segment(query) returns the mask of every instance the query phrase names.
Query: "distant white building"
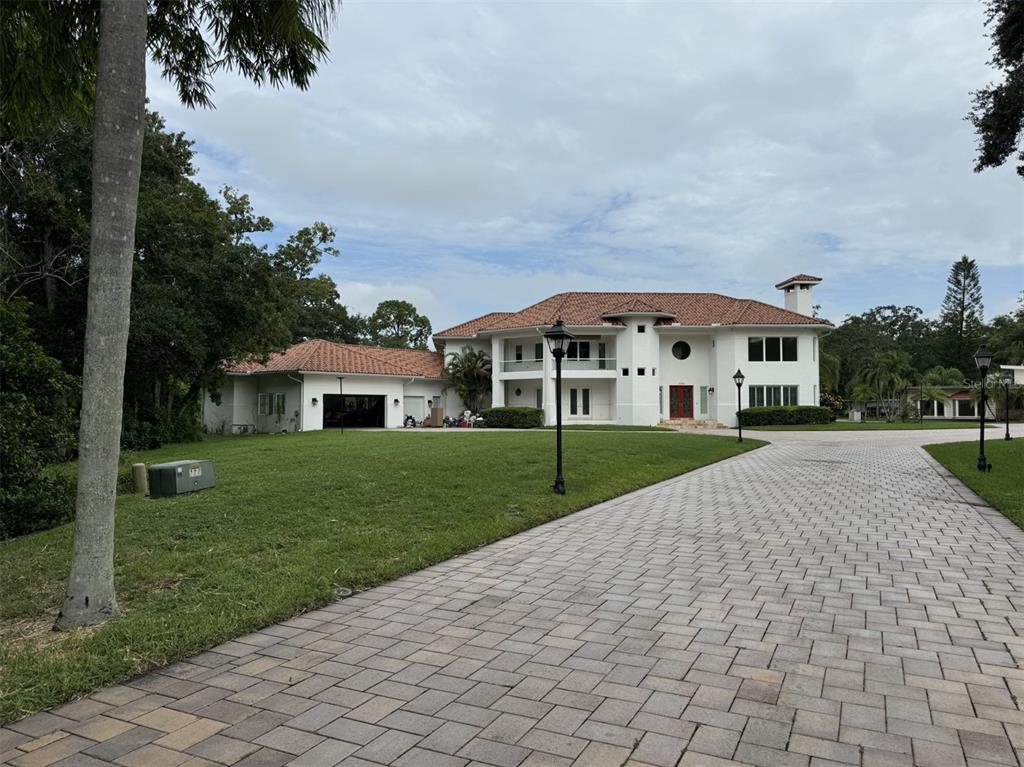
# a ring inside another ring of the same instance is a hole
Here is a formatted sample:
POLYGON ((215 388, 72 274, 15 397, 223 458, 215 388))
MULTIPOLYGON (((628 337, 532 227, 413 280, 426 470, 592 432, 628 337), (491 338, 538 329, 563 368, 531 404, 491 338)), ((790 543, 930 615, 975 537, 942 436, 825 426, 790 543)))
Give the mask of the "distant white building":
POLYGON ((737 394, 732 375, 740 368, 746 377, 742 392, 743 406, 819 404, 819 337, 833 327, 827 321, 813 317, 813 289, 822 279, 801 273, 774 286, 785 294, 784 309, 751 299, 739 299, 713 293, 652 293, 584 292, 560 293, 520 311, 491 313, 435 334, 434 347, 447 354, 469 347, 487 352, 492 357, 492 405, 543 407, 547 424, 555 423, 555 368, 542 334, 557 320, 562 319, 576 337, 563 361, 563 418, 565 422, 652 425, 667 420, 717 421, 727 426, 736 426, 737 394))

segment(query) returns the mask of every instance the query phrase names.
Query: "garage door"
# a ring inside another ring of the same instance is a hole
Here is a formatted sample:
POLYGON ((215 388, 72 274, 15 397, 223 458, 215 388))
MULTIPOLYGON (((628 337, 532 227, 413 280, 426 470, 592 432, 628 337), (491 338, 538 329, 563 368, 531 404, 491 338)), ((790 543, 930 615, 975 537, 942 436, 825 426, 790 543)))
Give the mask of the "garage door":
POLYGON ((324 394, 323 428, 352 428, 385 427, 385 395, 356 395, 324 394))
POLYGON ((426 416, 425 396, 405 396, 404 403, 405 415, 414 417, 418 422, 423 420, 426 416))

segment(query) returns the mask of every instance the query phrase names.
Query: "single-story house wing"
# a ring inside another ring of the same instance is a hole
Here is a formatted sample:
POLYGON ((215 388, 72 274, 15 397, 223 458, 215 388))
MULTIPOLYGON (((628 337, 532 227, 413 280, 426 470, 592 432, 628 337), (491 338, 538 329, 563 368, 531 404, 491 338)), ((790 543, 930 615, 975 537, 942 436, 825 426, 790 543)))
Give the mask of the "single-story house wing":
POLYGON ((401 427, 407 415, 422 421, 433 407, 442 407, 449 415, 461 411, 461 402, 443 376, 443 355, 433 351, 389 348, 340 343, 316 339, 301 342, 270 356, 266 361, 250 360, 228 364, 219 405, 204 395, 204 427, 211 433, 232 433, 304 431, 343 427, 401 427))

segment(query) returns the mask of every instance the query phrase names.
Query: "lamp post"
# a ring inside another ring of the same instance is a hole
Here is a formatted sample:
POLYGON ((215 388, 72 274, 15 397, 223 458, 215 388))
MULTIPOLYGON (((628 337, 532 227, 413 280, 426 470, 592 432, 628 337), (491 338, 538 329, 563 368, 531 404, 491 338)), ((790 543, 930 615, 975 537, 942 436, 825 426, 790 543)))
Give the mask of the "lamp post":
POLYGON ((566 346, 575 337, 565 326, 562 320, 558 319, 544 334, 556 365, 556 391, 555 395, 556 415, 556 477, 552 487, 555 493, 564 495, 566 491, 563 475, 562 458, 562 417, 561 412, 562 404, 561 371, 562 360, 566 352, 566 346))
POLYGON ((1013 382, 1014 374, 1012 370, 1005 368, 1002 372, 1002 381, 1004 388, 1004 399, 1005 435, 1004 440, 1008 441, 1012 439, 1010 433, 1009 426, 1010 418, 1009 413, 1010 409, 1009 388, 1013 382))
POLYGON ((741 413, 742 407, 741 388, 744 381, 745 377, 741 370, 737 369, 736 373, 734 374, 733 379, 737 388, 737 417, 739 433, 738 436, 738 442, 743 443, 741 413))
POLYGON ((985 430, 985 413, 987 397, 986 389, 987 377, 993 356, 991 351, 983 345, 975 352, 974 359, 981 377, 979 456, 977 466, 979 471, 987 471, 989 467, 985 454, 984 446, 985 430))
POLYGON ((341 433, 344 434, 345 404, 344 400, 343 385, 344 376, 337 376, 339 383, 339 394, 341 402, 341 433))

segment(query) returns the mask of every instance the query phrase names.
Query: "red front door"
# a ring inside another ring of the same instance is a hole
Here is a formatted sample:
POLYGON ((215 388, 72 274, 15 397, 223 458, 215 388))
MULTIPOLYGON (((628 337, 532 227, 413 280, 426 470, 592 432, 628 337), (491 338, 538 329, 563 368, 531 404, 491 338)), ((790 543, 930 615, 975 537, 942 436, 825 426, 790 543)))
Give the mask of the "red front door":
POLYGON ((694 418, 693 397, 693 386, 689 385, 679 385, 675 386, 670 386, 670 418, 694 418))

